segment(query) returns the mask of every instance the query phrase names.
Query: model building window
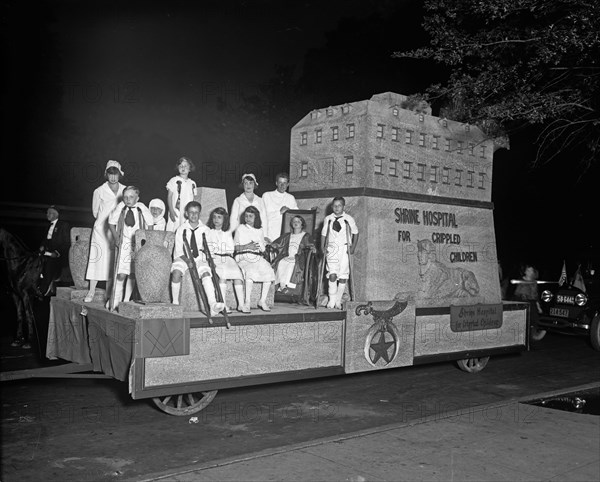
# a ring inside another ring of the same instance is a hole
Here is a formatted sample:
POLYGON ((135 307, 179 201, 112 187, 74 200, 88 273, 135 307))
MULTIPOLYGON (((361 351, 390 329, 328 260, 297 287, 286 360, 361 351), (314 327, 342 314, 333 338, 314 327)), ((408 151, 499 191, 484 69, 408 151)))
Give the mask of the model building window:
POLYGON ((397 159, 390 159, 389 172, 389 176, 394 177, 398 177, 398 166, 399 160, 397 159))
POLYGON ((412 138, 413 132, 409 130, 407 130, 405 134, 405 143, 408 144, 412 144, 412 138))
POLYGON ((455 185, 458 186, 462 186, 462 170, 458 169, 455 169, 455 185))
POLYGON ((435 135, 433 136, 432 147, 433 149, 438 150, 439 148, 439 136, 435 136, 435 135))
POLYGON ((337 126, 333 126, 332 128, 331 126, 332 134, 332 141, 337 141, 339 138, 339 129, 337 126))
POLYGON ((347 138, 354 138, 355 136, 355 125, 353 124, 347 124, 348 133, 347 138))
POLYGON ((450 184, 449 179, 450 169, 446 167, 443 167, 442 170, 442 184, 446 184, 446 185, 450 184))
POLYGON ((486 146, 482 145, 480 148, 480 156, 481 158, 485 158, 486 156, 486 146))
POLYGON ((346 173, 348 174, 353 173, 354 163, 354 161, 353 156, 347 156, 345 157, 346 169, 346 173))
POLYGON ((457 153, 462 155, 463 153, 463 141, 459 141, 461 140, 457 141, 457 153))
POLYGON ((375 174, 379 174, 382 175, 383 173, 383 159, 385 158, 379 156, 375 158, 374 170, 375 174))
POLYGON ((467 171, 467 187, 472 188, 474 187, 474 171, 467 171))
POLYGON ((334 111, 333 110, 332 108, 328 108, 327 110, 326 108, 326 115, 329 116, 333 116, 334 111))
POLYGON ((486 173, 484 172, 480 172, 479 175, 479 184, 478 189, 483 190, 485 190, 485 181, 486 173))
POLYGON ((425 172, 426 164, 418 163, 417 164, 417 178, 415 178, 419 181, 425 181, 425 172))
POLYGON ((424 116, 423 114, 419 114, 419 122, 424 122, 424 116))
POLYGON ((377 124, 377 138, 383 138, 384 136, 384 129, 385 125, 383 124, 377 124))
POLYGON ((430 167, 430 182, 433 183, 437 183, 438 181, 438 166, 433 165, 431 166, 430 167))
POLYGON ((419 133, 419 146, 424 147, 425 147, 425 140, 426 134, 424 133, 419 133))
POLYGON ((301 134, 300 145, 307 145, 307 132, 302 132, 301 134))
POLYGON ((408 161, 404 161, 403 172, 403 178, 406 179, 411 179, 412 177, 412 162, 408 161))
POLYGON ((445 138, 445 151, 450 152, 451 150, 451 139, 449 138, 445 138))
POLYGON ((398 137, 399 135, 399 129, 396 127, 392 127, 392 135, 391 139, 396 142, 400 139, 398 137))
POLYGON ((306 178, 308 175, 308 163, 307 161, 303 161, 301 164, 300 171, 300 177, 302 178, 306 178))
POLYGON ((318 111, 315 111, 311 112, 311 119, 314 119, 318 118, 319 114, 319 112, 318 111))
POLYGON ((393 110, 393 114, 394 116, 398 116, 399 112, 398 108, 394 107, 393 110))
POLYGON ((321 129, 317 129, 316 131, 315 129, 315 143, 320 144, 322 141, 322 131, 321 129))
POLYGON ((343 105, 341 109, 342 109, 342 114, 348 114, 350 110, 350 106, 348 105, 343 105))
POLYGON ((469 143, 469 155, 473 156, 475 155, 474 151, 475 147, 474 143, 469 143))

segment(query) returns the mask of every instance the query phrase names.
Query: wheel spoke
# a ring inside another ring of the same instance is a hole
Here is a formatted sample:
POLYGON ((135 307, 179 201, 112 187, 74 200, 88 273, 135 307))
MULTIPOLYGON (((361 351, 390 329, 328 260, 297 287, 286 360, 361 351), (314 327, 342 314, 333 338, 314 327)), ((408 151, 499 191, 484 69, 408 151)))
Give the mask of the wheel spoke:
POLYGON ((193 393, 189 393, 188 392, 187 397, 189 404, 189 406, 191 406, 195 405, 196 401, 194 398, 193 393))

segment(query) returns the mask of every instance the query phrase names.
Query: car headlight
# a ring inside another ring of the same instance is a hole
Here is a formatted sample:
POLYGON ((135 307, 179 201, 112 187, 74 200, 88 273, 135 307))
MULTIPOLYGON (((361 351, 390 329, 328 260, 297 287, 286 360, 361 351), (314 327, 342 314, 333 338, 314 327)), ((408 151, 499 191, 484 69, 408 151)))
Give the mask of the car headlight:
POLYGON ((580 293, 576 295, 575 299, 575 303, 579 306, 584 306, 587 302, 587 297, 585 294, 581 293, 580 293))
POLYGON ((550 302, 551 301, 553 297, 553 293, 549 290, 544 290, 542 293, 541 297, 542 301, 546 302, 550 302))

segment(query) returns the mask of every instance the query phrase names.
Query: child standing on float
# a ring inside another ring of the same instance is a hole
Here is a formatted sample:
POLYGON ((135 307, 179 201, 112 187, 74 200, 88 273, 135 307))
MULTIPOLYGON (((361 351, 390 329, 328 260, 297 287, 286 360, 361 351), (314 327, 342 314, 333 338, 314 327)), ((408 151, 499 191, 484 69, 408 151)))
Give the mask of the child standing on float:
POLYGON ((239 225, 235 232, 234 240, 236 244, 235 248, 236 258, 237 262, 244 272, 245 278, 245 303, 244 312, 249 312, 250 306, 252 287, 254 282, 262 282, 262 287, 261 296, 258 306, 264 311, 271 311, 271 309, 267 304, 266 300, 271 284, 275 278, 275 274, 271 266, 262 255, 266 249, 265 236, 262 227, 262 223, 261 216, 258 209, 253 206, 248 206, 244 211, 242 218, 244 223, 239 225))
POLYGON ((167 196, 168 214, 167 231, 175 231, 179 226, 185 222, 185 208, 189 202, 194 200, 196 193, 196 184, 189 176, 190 172, 196 169, 193 163, 188 157, 181 157, 177 162, 176 167, 179 174, 169 180, 166 186, 168 192, 167 196))
POLYGON ((114 310, 122 300, 129 301, 135 285, 135 276, 133 263, 134 259, 134 234, 139 229, 152 229, 154 221, 151 213, 145 204, 139 202, 140 190, 134 186, 127 186, 123 192, 123 199, 111 213, 108 218, 108 224, 116 244, 120 240, 118 263, 116 270, 116 283, 113 289, 114 299, 109 301, 114 310), (123 286, 126 279, 125 294, 123 297, 123 286))
POLYGON ((321 233, 322 237, 321 245, 322 251, 326 253, 326 262, 328 282, 328 298, 327 308, 343 309, 341 302, 350 274, 350 257, 354 252, 359 233, 356 223, 353 217, 344 212, 346 200, 342 197, 335 197, 332 204, 333 212, 325 218, 323 228, 321 233))
POLYGON ((104 176, 107 181, 93 191, 92 212, 95 219, 91 239, 86 278, 89 282, 89 290, 84 300, 86 302, 92 302, 98 281, 107 281, 106 291, 107 297, 110 290, 110 281, 112 277, 113 254, 112 245, 112 235, 107 222, 108 216, 121 200, 125 186, 119 182, 123 174, 120 163, 114 160, 109 160, 106 165, 104 176))

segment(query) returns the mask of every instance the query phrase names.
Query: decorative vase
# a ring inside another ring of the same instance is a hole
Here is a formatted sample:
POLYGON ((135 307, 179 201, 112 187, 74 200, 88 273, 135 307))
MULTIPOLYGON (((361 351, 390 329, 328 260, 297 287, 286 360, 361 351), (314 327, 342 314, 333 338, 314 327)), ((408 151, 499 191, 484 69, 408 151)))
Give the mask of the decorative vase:
POLYGON ((92 229, 84 227, 72 227, 70 233, 71 245, 69 249, 69 266, 74 284, 76 289, 87 289, 88 284, 85 278, 89 255, 90 245, 90 241, 92 229))
POLYGON ((174 233, 169 231, 137 230, 134 236, 135 244, 134 265, 137 288, 142 301, 148 303, 170 303, 169 291, 170 271, 172 260, 172 253, 174 245, 174 233))

